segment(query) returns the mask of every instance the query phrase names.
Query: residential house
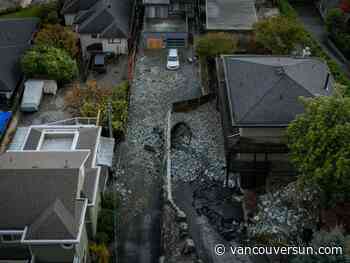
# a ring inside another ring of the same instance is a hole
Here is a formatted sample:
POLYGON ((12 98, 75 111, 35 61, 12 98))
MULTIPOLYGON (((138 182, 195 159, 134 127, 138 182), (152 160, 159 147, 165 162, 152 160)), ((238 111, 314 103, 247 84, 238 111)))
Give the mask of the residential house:
POLYGON ((67 24, 69 25, 73 24, 74 28, 79 34, 83 57, 87 57, 90 52, 99 52, 119 54, 128 54, 128 41, 130 37, 130 22, 134 5, 134 1, 130 0, 121 0, 115 1, 111 0, 77 1, 67 0, 62 10, 67 24))
POLYGON ((327 66, 323 61, 315 58, 304 58, 276 56, 230 55, 225 55, 217 59, 218 93, 218 107, 221 113, 225 144, 225 149, 228 167, 228 174, 240 174, 242 186, 247 188, 260 186, 265 184, 265 179, 281 176, 294 176, 295 172, 288 160, 288 151, 285 134, 286 128, 291 121, 304 110, 302 103, 297 99, 301 96, 306 97, 327 96, 333 93, 333 79, 327 66))
POLYGON ((73 121, 65 121, 56 123, 19 128, 8 151, 0 156, 0 208, 2 212, 0 219, 0 262, 6 262, 14 260, 44 262, 67 262, 84 263, 89 256, 88 249, 88 240, 95 237, 97 229, 97 221, 101 197, 108 175, 108 167, 112 162, 114 140, 101 136, 101 127, 88 124, 77 124, 73 121))
POLYGON ((142 34, 143 38, 143 46, 147 48, 156 48, 186 47, 188 45, 189 31, 189 25, 188 21, 194 17, 194 13, 195 1, 185 0, 143 0, 143 4, 145 8, 144 25, 142 34))
POLYGON ((36 32, 39 20, 32 18, 27 18, 25 19, 0 19, 0 26, 1 30, 0 35, 0 58, 1 56, 0 65, 0 109, 5 110, 9 108, 11 101, 21 85, 22 84, 23 76, 20 65, 20 60, 24 53, 30 46, 35 32, 36 32))
POLYGON ((74 23, 76 17, 79 13, 83 13, 88 11, 98 0, 69 0, 65 1, 63 6, 61 12, 64 16, 66 26, 72 26, 74 23))

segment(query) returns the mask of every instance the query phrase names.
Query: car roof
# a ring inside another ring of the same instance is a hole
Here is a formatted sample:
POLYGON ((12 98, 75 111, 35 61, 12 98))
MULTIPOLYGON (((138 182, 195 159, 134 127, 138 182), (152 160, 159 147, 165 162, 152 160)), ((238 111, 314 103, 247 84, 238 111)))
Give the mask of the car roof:
POLYGON ((177 56, 177 53, 178 55, 177 49, 169 49, 169 56, 177 56))

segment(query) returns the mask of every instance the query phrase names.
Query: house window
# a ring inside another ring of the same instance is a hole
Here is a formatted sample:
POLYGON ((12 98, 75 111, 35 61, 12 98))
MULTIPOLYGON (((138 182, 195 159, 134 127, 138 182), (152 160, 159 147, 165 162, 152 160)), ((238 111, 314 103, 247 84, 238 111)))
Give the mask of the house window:
POLYGON ((1 242, 6 243, 15 243, 20 241, 21 239, 21 235, 19 234, 4 234, 0 236, 1 240, 1 242))
POLYGON ((91 38, 95 39, 98 38, 98 34, 91 34, 91 38))
POLYGON ((120 44, 121 42, 121 40, 119 39, 108 39, 108 43, 111 44, 120 44))

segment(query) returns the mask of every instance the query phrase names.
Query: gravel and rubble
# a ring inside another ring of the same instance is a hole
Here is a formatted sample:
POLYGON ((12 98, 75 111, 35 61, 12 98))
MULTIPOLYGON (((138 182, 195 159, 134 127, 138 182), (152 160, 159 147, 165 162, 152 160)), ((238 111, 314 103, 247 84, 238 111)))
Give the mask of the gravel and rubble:
POLYGON ((248 235, 253 238, 259 236, 268 236, 279 241, 297 244, 304 235, 304 231, 315 231, 317 226, 314 222, 317 222, 317 206, 315 200, 316 191, 306 190, 301 194, 297 187, 296 182, 292 182, 282 189, 273 193, 269 193, 262 195, 258 198, 258 212, 251 220, 251 224, 248 229, 248 235))
MULTIPOLYGON (((195 70, 192 65, 182 61, 180 70, 174 71, 166 71, 166 50, 145 52, 141 50, 136 61, 134 77, 130 90, 129 117, 126 138, 120 153, 120 166, 115 168, 117 181, 117 191, 123 195, 123 200, 121 205, 119 222, 122 226, 119 233, 119 262, 156 262, 160 254, 160 223, 162 203, 161 199, 162 179, 162 167, 164 147, 164 131, 166 124, 168 112, 174 102, 192 98, 200 95, 200 88, 195 75, 195 70)), ((184 53, 181 49, 180 54, 184 53)))
POLYGON ((190 129, 191 135, 190 140, 186 139, 182 139, 174 133, 177 131, 173 130, 172 135, 177 138, 177 143, 172 139, 172 176, 175 183, 178 179, 185 182, 190 182, 194 180, 199 176, 204 174, 211 179, 223 180, 225 177, 226 164, 225 159, 223 139, 219 114, 215 108, 215 103, 208 103, 201 106, 196 110, 189 113, 173 113, 172 123, 186 123, 190 129))

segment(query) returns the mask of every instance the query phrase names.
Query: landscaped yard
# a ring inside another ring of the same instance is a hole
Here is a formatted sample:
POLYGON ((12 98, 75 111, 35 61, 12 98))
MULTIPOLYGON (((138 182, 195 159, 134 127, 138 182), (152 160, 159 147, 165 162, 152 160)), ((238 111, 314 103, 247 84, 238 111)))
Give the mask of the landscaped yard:
POLYGON ((28 8, 24 8, 18 11, 11 13, 0 15, 0 18, 17 18, 36 17, 40 17, 40 16, 42 13, 43 7, 39 5, 35 5, 33 6, 28 8))

